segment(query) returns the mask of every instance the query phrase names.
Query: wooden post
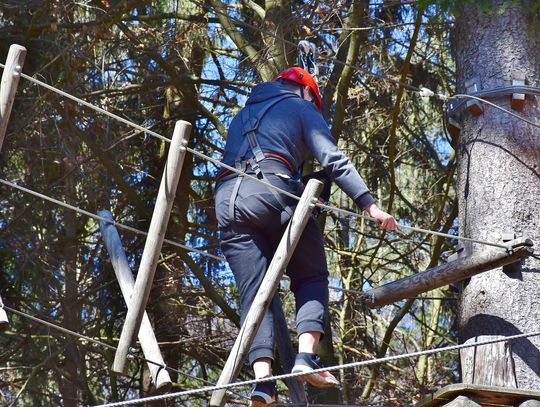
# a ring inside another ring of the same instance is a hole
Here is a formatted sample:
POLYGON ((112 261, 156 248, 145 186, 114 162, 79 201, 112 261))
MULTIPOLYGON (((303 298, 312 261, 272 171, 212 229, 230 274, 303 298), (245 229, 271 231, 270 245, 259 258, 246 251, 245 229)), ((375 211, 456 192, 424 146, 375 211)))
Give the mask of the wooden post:
POLYGON ((26 54, 26 49, 20 45, 14 44, 10 46, 5 66, 0 83, 0 150, 1 152, 3 142, 7 128, 9 119, 14 101, 15 96, 26 54))
POLYGON ((150 293, 153 280, 171 211, 186 152, 185 147, 187 145, 191 129, 191 124, 185 121, 177 121, 169 151, 167 160, 151 221, 135 284, 115 356, 112 370, 117 373, 126 374, 128 366, 127 359, 129 348, 133 342, 138 331, 150 293))
POLYGON ((7 314, 4 308, 4 306, 1 296, 0 298, 0 332, 2 332, 6 331, 9 327, 9 322, 7 314))
MULTIPOLYGON (((291 371, 294 365, 295 359, 295 353, 293 349, 286 319, 282 308, 282 304, 279 296, 277 293, 271 304, 274 320, 274 329, 276 341, 281 363, 284 373, 287 373, 291 371)), ((307 405, 307 400, 303 384, 296 378, 290 378, 285 380, 292 403, 296 405, 307 405)))
POLYGON ((511 241, 505 244, 512 250, 508 251, 498 248, 491 248, 427 270, 423 272, 398 280, 370 290, 366 292, 366 305, 371 308, 387 305, 403 299, 414 297, 420 294, 473 276, 480 273, 518 261, 533 254, 533 242, 529 239, 522 238, 511 241))
MULTIPOLYGON (((217 384, 221 385, 231 383, 238 375, 250 348, 265 313, 275 293, 280 280, 295 249, 312 212, 314 202, 322 190, 323 185, 319 180, 312 179, 308 182, 292 218, 284 233, 269 267, 242 326, 222 372, 217 384)), ((218 407, 224 406, 226 390, 218 390, 213 393, 209 406, 218 407)))
MULTIPOLYGON (((135 281, 125 253, 117 230, 111 222, 115 220, 109 211, 99 211, 98 215, 104 218, 110 219, 111 223, 103 221, 99 221, 103 241, 107 249, 108 253, 125 301, 128 306, 132 294, 135 281)), ((157 365, 165 366, 158 344, 148 316, 144 311, 138 336, 145 359, 156 363, 148 363, 148 367, 150 371, 153 382, 157 390, 161 392, 168 392, 172 386, 172 382, 168 371, 157 365)))

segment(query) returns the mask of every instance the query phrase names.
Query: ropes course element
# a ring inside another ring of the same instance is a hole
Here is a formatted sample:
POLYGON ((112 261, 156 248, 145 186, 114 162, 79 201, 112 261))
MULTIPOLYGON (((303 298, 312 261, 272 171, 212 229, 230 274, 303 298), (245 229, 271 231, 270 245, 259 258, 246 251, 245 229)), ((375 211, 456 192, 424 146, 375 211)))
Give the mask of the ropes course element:
MULTIPOLYGON (((46 88, 94 110, 119 121, 144 133, 152 136, 166 142, 171 143, 170 139, 162 135, 105 110, 36 79, 21 73, 21 76, 28 80, 46 88)), ((298 200, 301 198, 289 192, 285 191, 250 174, 247 174, 216 159, 186 146, 186 150, 198 157, 250 179, 289 197, 298 200)), ((399 228, 416 232, 435 235, 446 238, 454 239, 492 246, 507 250, 507 247, 501 244, 475 239, 443 233, 406 225, 398 224, 399 228)), ((318 203, 317 206, 323 209, 374 222, 375 218, 355 212, 323 204, 318 203)), ((189 248, 170 241, 171 240, 164 240, 168 243, 190 250, 189 248)), ((206 254, 201 251, 200 253, 221 261, 223 259, 216 256, 206 254)), ((124 226, 125 229, 135 232, 135 230, 131 230, 124 226)), ((0 67, 4 68, 4 64, 0 64, 0 67)), ((137 231, 136 233, 145 233, 146 232, 137 231)), ((433 92, 423 88, 424 91, 433 92)), ((98 216, 92 214, 92 218, 98 216)), ((467 97, 472 95, 461 95, 467 97)), ((88 212, 86 214, 90 216, 88 212)))
MULTIPOLYGON (((316 373, 367 366, 421 356, 503 342, 508 342, 540 335, 540 330, 532 333, 516 335, 473 343, 450 346, 369 360, 350 363, 312 370, 316 373)), ((131 404, 137 404, 166 399, 186 396, 223 389, 229 389, 278 379, 282 380, 301 376, 306 373, 291 373, 271 377, 215 386, 211 386, 174 393, 106 404, 101 406, 119 406, 131 404)), ((73 101, 156 138, 171 143, 171 139, 124 118, 21 72, 20 76, 34 83, 73 101)), ((148 233, 103 217, 0 178, 0 183, 95 219, 147 237, 148 233)), ((431 97, 447 102, 450 98, 445 95, 436 93, 426 88, 419 88, 384 75, 378 74, 354 64, 347 63, 330 56, 323 56, 326 60, 352 68, 367 75, 396 84, 405 89, 416 92, 423 96, 431 97)), ((250 179, 293 199, 300 200, 300 197, 283 190, 250 174, 245 173, 214 158, 186 146, 185 150, 197 157, 250 179)), ((114 346, 108 344, 6 306, 4 308, 9 311, 64 333, 111 350, 117 350, 114 346)), ((509 250, 508 246, 497 243, 453 235, 406 225, 397 224, 400 229, 490 246, 509 250)), ((227 15, 214 6, 204 5, 197 0, 193 0, 195 4, 219 14, 226 15, 231 21, 278 38, 285 43, 298 48, 298 45, 275 34, 227 15)), ((540 125, 476 95, 456 94, 451 98, 466 98, 478 100, 539 129, 540 125)), ((317 202, 316 206, 324 210, 375 222, 374 218, 363 214, 317 202)), ((216 256, 199 249, 190 247, 168 239, 163 240, 169 244, 220 261, 225 261, 222 257, 216 256)), ((136 355, 130 351, 129 357, 157 365, 165 369, 208 383, 207 381, 136 355)), ((355 291, 332 287, 329 288, 352 293, 355 291)), ((6 68, 1 63, 0 68, 6 68)))
MULTIPOLYGON (((40 324, 69 335, 100 346, 104 348, 116 351, 116 347, 96 339, 76 332, 28 314, 5 305, 2 305, 4 309, 9 311, 24 318, 29 319, 40 324)), ((163 369, 179 374, 192 379, 200 381, 203 383, 213 385, 212 383, 206 380, 189 374, 179 370, 147 359, 131 352, 129 358, 156 365, 163 369)), ((249 399, 245 396, 237 393, 233 393, 242 398, 249 399)))
MULTIPOLYGON (((36 84, 46 88, 78 103, 121 122, 142 132, 169 143, 172 141, 162 135, 130 121, 81 99, 25 74, 21 73, 22 77, 36 84)), ((289 197, 298 200, 301 198, 262 180, 251 174, 247 174, 216 159, 186 146, 186 150, 198 157, 250 179, 289 197)), ((457 236, 435 231, 401 224, 398 224, 398 228, 447 238, 454 239, 496 247, 507 250, 507 246, 500 244, 461 236, 457 236)), ((376 220, 369 216, 343 209, 319 203, 315 205, 319 208, 374 222, 376 220)), ((460 95, 456 96, 474 98, 494 106, 515 116, 522 117, 498 106, 490 102, 472 95, 460 95)), ((435 95, 434 91, 422 87, 423 96, 435 95)), ((167 243, 175 245, 187 250, 191 249, 177 243, 173 243, 169 240, 165 240, 167 243)), ((223 259, 209 254, 208 256, 220 261, 223 259)), ((522 119, 535 126, 540 127, 524 118, 522 119)), ((1 69, 6 66, 0 64, 1 69)), ((206 252, 200 252, 201 255, 206 252)))
MULTIPOLYGON (((431 355, 439 353, 492 344, 502 342, 507 342, 536 336, 540 336, 540 331, 534 331, 536 332, 520 334, 471 343, 456 345, 414 352, 398 355, 394 355, 381 358, 354 362, 317 369, 315 369, 310 373, 319 373, 323 372, 347 369, 357 367, 362 367, 404 359, 427 355, 431 355)), ((217 386, 210 386, 202 388, 136 399, 93 406, 96 407, 112 407, 136 404, 140 404, 148 402, 180 397, 209 392, 217 390, 228 389, 276 380, 281 380, 306 375, 303 372, 299 373, 292 373, 239 382, 217 386)))
MULTIPOLYGON (((485 345, 516 340, 540 335, 540 331, 516 335, 467 344, 455 345, 433 349, 338 365, 314 370, 312 373, 316 373, 367 366, 403 359, 485 345)), ((105 404, 101 406, 118 406, 142 403, 185 396, 223 389, 227 389, 274 380, 282 380, 301 376, 305 373, 291 373, 271 377, 215 386, 213 385, 202 388, 126 401, 105 404)), ((131 121, 23 73, 18 73, 21 77, 73 101, 156 138, 171 143, 170 139, 131 121)), ((0 179, 0 183, 95 219, 147 237, 148 233, 116 222, 8 181, 0 179)), ((419 88, 389 77, 372 72, 359 66, 341 61, 335 57, 323 56, 326 60, 349 67, 366 74, 398 85, 408 90, 417 92, 422 96, 432 97, 446 102, 450 99, 448 96, 436 93, 426 88, 419 88)), ((184 149, 197 157, 250 179, 293 199, 300 200, 300 197, 283 190, 250 174, 245 173, 214 158, 188 147, 184 149)), ((64 333, 111 350, 117 350, 114 346, 35 317, 9 307, 3 306, 9 311, 64 333)), ((509 250, 508 246, 497 243, 453 235, 406 225, 397 224, 400 229, 490 246, 509 250)), ((478 100, 539 129, 540 125, 476 95, 456 94, 451 98, 466 98, 478 100)), ((325 210, 374 222, 375 218, 355 212, 317 202, 316 206, 325 210)), ((196 248, 192 248, 168 239, 163 240, 169 244, 220 261, 226 260, 196 248)), ((136 355, 130 351, 129 357, 157 365, 165 369, 208 383, 207 381, 136 355)), ((298 45, 267 31, 236 19, 227 15, 234 22, 274 36, 298 48, 298 45)), ((215 6, 211 6, 215 13, 226 15, 215 6)), ((208 9, 211 7, 194 0, 196 4, 208 9)), ((329 288, 353 293, 353 291, 334 287, 329 288)), ((496 94, 485 94, 490 97, 496 94)), ((0 68, 6 68, 1 63, 0 68)))
MULTIPOLYGON (((120 228, 140 235, 147 236, 148 233, 140 230, 117 222, 90 212, 56 199, 47 196, 11 182, 0 178, 0 183, 19 190, 42 199, 56 204, 60 206, 74 211, 95 219, 101 221, 111 224, 120 228)), ((224 261, 224 258, 211 254, 199 249, 190 247, 185 245, 165 238, 164 241, 171 245, 220 261, 224 261)))

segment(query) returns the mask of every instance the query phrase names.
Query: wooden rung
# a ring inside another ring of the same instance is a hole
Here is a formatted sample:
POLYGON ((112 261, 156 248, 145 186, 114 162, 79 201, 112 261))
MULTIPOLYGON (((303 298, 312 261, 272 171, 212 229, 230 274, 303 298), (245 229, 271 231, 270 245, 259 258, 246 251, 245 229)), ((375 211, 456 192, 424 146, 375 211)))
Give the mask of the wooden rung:
POLYGON ((26 48, 16 44, 10 46, 5 66, 0 83, 0 151, 1 151, 15 97, 15 96, 26 54, 26 48))
POLYGON ((184 121, 177 121, 169 149, 167 161, 161 182, 146 241, 134 288, 121 334, 112 369, 115 373, 127 374, 128 366, 127 358, 130 347, 138 333, 143 316, 150 293, 152 284, 165 235, 176 192, 177 187, 186 153, 186 149, 191 129, 191 123, 184 121))
POLYGON ((531 390, 510 388, 506 388, 471 384, 460 383, 447 386, 417 403, 414 407, 434 407, 443 406, 452 400, 460 396, 464 396, 471 397, 476 400, 482 405, 491 406, 517 406, 526 400, 536 400, 540 401, 540 392, 531 390))
MULTIPOLYGON (((314 201, 321 194, 323 183, 315 179, 311 179, 307 184, 302 196, 278 246, 253 302, 250 308, 231 351, 218 381, 217 385, 229 384, 237 377, 251 346, 265 313, 275 294, 281 278, 289 262, 312 212, 314 201)), ((224 406, 226 390, 216 390, 212 395, 210 406, 224 406)))
MULTIPOLYGON (((119 235, 115 226, 111 223, 104 221, 99 221, 103 241, 107 249, 113 268, 121 289, 122 294, 127 305, 132 294, 135 282, 119 235)), ((164 366, 165 364, 149 318, 145 311, 142 319, 138 337, 145 358, 155 363, 147 363, 154 385, 159 392, 169 392, 172 386, 172 382, 168 370, 160 368, 157 364, 164 366)), ((98 215, 113 222, 114 218, 109 211, 100 211, 98 215)))

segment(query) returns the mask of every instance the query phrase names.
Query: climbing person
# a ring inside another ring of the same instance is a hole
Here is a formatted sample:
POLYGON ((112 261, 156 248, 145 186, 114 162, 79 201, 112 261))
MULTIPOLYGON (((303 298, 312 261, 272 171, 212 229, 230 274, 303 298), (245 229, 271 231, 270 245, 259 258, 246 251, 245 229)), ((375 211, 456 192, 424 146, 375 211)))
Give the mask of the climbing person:
MULTIPOLYGON (((312 153, 329 177, 384 229, 393 231, 397 226, 394 217, 379 209, 364 182, 350 161, 338 148, 321 114, 322 104, 318 87, 312 76, 302 68, 293 67, 283 71, 272 81, 256 85, 245 106, 231 122, 224 152, 223 162, 300 197, 303 189, 298 168, 312 153)), ((233 273, 239 290, 241 322, 243 323, 284 231, 298 201, 264 185, 224 168, 218 173, 215 199, 221 247, 233 273)), ((309 374, 313 370, 322 367, 316 351, 324 332, 328 303, 328 273, 321 231, 315 218, 311 216, 287 268, 291 289, 295 297, 298 352, 292 372, 308 373, 300 378, 317 387, 339 387, 339 381, 329 372, 309 374)), ((272 376, 271 366, 273 359, 273 314, 270 306, 263 319, 247 358, 256 378, 272 376)), ((254 386, 251 395, 251 406, 267 406, 277 401, 275 382, 263 382, 254 386)))

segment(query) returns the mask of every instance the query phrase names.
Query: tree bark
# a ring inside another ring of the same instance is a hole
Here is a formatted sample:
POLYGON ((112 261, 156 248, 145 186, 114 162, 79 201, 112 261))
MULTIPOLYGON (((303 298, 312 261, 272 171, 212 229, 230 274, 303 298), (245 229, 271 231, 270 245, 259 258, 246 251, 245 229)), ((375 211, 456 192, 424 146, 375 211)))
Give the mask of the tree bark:
MULTIPOLYGON (((539 241, 540 195, 539 169, 540 141, 538 129, 484 104, 484 113, 477 117, 465 112, 461 118, 462 130, 458 144, 459 164, 458 177, 459 215, 460 233, 465 236, 492 241, 500 239, 503 233, 513 233, 539 241)), ((495 1, 492 12, 481 11, 478 5, 464 4, 459 8, 456 20, 457 85, 459 93, 465 93, 465 82, 478 75, 483 89, 511 85, 513 70, 525 73, 527 83, 537 87, 540 68, 540 40, 533 30, 528 4, 495 1)), ((462 341, 481 339, 485 336, 504 336, 536 330, 540 309, 538 301, 540 290, 540 261, 531 257, 522 262, 521 268, 510 271, 501 268, 473 277, 462 291, 459 315, 460 336, 462 341)), ((484 351, 492 358, 464 358, 463 372, 477 372, 487 363, 514 368, 518 388, 535 389, 540 388, 540 338, 529 338, 512 343, 511 352, 484 351)), ((537 99, 527 97, 524 109, 517 113, 532 120, 539 115, 537 99)), ((464 380, 474 377, 475 383, 504 380, 499 375, 505 369, 501 369, 486 379, 486 375, 474 374, 465 376, 464 380)), ((510 97, 497 97, 490 100, 510 110, 510 97)), ((482 249, 475 245, 474 251, 482 249)))

